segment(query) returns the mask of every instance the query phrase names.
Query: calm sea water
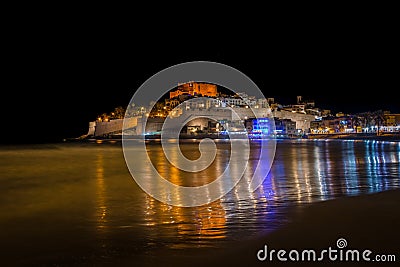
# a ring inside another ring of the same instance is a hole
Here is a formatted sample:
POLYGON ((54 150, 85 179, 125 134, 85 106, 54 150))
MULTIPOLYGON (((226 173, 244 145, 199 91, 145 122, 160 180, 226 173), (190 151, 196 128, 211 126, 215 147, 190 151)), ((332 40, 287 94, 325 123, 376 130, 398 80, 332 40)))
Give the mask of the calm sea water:
MULTIPOLYGON (((239 199, 233 190, 221 199, 201 207, 183 208, 166 205, 150 197, 142 191, 131 177, 124 160, 120 142, 69 143, 22 146, 2 146, 0 152, 0 253, 6 265, 49 266, 63 266, 91 264, 103 260, 110 262, 118 258, 150 255, 158 250, 191 250, 201 248, 220 248, 245 239, 251 239, 278 229, 290 220, 290 212, 297 207, 311 203, 345 196, 372 193, 400 187, 400 146, 399 142, 315 140, 283 140, 277 142, 275 159, 268 177, 257 191, 250 193, 247 199, 239 199)), ((212 173, 217 173, 226 166, 229 153, 229 143, 218 141, 216 159, 210 170, 194 176, 187 173, 171 174, 172 170, 162 155, 161 147, 156 143, 148 143, 148 154, 159 172, 170 177, 177 177, 174 182, 185 185, 190 184, 199 185, 212 181, 212 173)), ((190 158, 198 156, 198 143, 194 141, 181 144, 182 153, 190 158)), ((257 159, 257 149, 253 150, 250 158, 257 159)), ((252 146, 258 148, 256 141, 252 146)))

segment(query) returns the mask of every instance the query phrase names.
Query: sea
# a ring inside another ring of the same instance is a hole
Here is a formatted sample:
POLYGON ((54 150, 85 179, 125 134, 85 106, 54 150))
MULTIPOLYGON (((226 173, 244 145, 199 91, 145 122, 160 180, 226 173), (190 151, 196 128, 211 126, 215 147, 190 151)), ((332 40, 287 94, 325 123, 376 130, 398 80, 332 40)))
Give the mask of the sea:
MULTIPOLYGON (((365 140, 323 140, 289 139, 276 141, 276 148, 271 168, 261 186, 253 192, 249 191, 245 198, 239 196, 234 188, 222 197, 207 204, 191 207, 181 207, 167 204, 152 197, 141 188, 129 171, 120 140, 100 140, 22 145, 1 145, 0 150, 0 252, 4 266, 97 266, 103 261, 110 263, 121 258, 131 260, 134 267, 136 258, 157 256, 157 251, 188 251, 221 249, 274 232, 287 224, 296 209, 318 202, 345 197, 375 193, 400 188, 400 142, 365 140)), ((174 171, 163 156, 164 151, 159 141, 146 141, 146 150, 155 169, 172 182, 183 185, 202 185, 213 181, 213 177, 226 168, 231 150, 229 140, 215 140, 217 150, 213 164, 205 171, 195 174, 191 172, 174 171)), ((200 156, 198 140, 186 140, 178 145, 186 157, 194 159, 200 156)), ((251 158, 256 160, 260 141, 254 140, 252 144, 251 158)), ((142 159, 138 156, 136 160, 139 164, 142 159)))

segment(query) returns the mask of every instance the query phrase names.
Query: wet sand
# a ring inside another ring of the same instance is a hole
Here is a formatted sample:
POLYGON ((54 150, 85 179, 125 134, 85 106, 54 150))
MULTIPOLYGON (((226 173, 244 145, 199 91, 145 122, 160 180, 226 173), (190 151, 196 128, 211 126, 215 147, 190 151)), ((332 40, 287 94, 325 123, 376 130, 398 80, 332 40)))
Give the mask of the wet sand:
POLYGON ((291 222, 282 228, 268 235, 252 241, 246 241, 239 243, 233 243, 229 249, 215 249, 211 251, 206 249, 194 249, 190 251, 159 251, 133 259, 120 259, 120 262, 107 263, 103 262, 105 266, 117 265, 124 266, 230 266, 283 266, 287 265, 298 266, 322 265, 333 266, 355 266, 359 265, 376 266, 395 265, 387 262, 353 262, 349 261, 343 262, 326 260, 322 262, 279 262, 275 256, 273 261, 259 261, 256 256, 257 252, 266 245, 271 249, 283 249, 287 251, 294 249, 301 251, 305 249, 313 249, 318 252, 328 248, 337 249, 336 242, 340 237, 347 240, 347 249, 356 249, 362 252, 366 249, 372 250, 373 254, 395 254, 398 265, 400 258, 400 190, 391 190, 378 193, 330 200, 294 208, 291 222))

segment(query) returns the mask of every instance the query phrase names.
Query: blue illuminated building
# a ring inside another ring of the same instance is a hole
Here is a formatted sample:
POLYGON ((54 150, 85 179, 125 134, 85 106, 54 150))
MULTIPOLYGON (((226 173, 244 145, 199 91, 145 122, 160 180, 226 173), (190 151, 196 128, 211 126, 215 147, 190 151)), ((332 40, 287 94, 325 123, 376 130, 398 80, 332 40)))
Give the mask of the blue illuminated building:
POLYGON ((259 119, 252 119, 252 129, 251 133, 254 134, 268 135, 270 132, 270 123, 268 118, 261 118, 259 119))
POLYGON ((273 122, 270 118, 261 118, 257 119, 253 118, 245 121, 246 126, 249 136, 254 138, 258 138, 262 136, 274 136, 278 138, 288 138, 297 136, 296 129, 296 123, 288 119, 282 119, 274 118, 273 122), (275 127, 272 126, 275 124, 275 127))

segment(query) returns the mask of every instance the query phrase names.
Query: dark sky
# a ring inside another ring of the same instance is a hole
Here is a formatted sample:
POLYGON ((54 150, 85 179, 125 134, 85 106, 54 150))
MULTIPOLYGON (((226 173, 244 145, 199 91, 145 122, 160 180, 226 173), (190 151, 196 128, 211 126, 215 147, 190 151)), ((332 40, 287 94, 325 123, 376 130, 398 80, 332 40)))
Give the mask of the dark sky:
POLYGON ((216 39, 212 42, 202 42, 203 38, 199 38, 199 42, 186 42, 178 39, 167 41, 158 37, 148 40, 130 35, 129 38, 99 34, 88 35, 66 33, 55 35, 50 38, 45 34, 37 36, 34 42, 26 43, 19 41, 11 44, 13 48, 7 74, 12 82, 6 86, 2 94, 3 112, 2 142, 56 142, 69 137, 77 137, 87 132, 88 122, 95 119, 98 114, 109 112, 116 106, 126 106, 136 89, 151 76, 167 67, 184 62, 202 60, 223 63, 239 70, 251 78, 264 93, 265 97, 275 97, 278 101, 289 104, 294 103, 297 95, 302 95, 310 99, 314 99, 318 107, 351 113, 382 109, 400 113, 398 101, 394 93, 399 88, 398 75, 394 66, 398 65, 398 42, 393 35, 379 31, 372 32, 365 30, 364 32, 332 33, 314 36, 313 32, 306 36, 298 34, 284 38, 271 38, 266 41, 255 38, 238 43, 235 39, 230 40, 216 39))

